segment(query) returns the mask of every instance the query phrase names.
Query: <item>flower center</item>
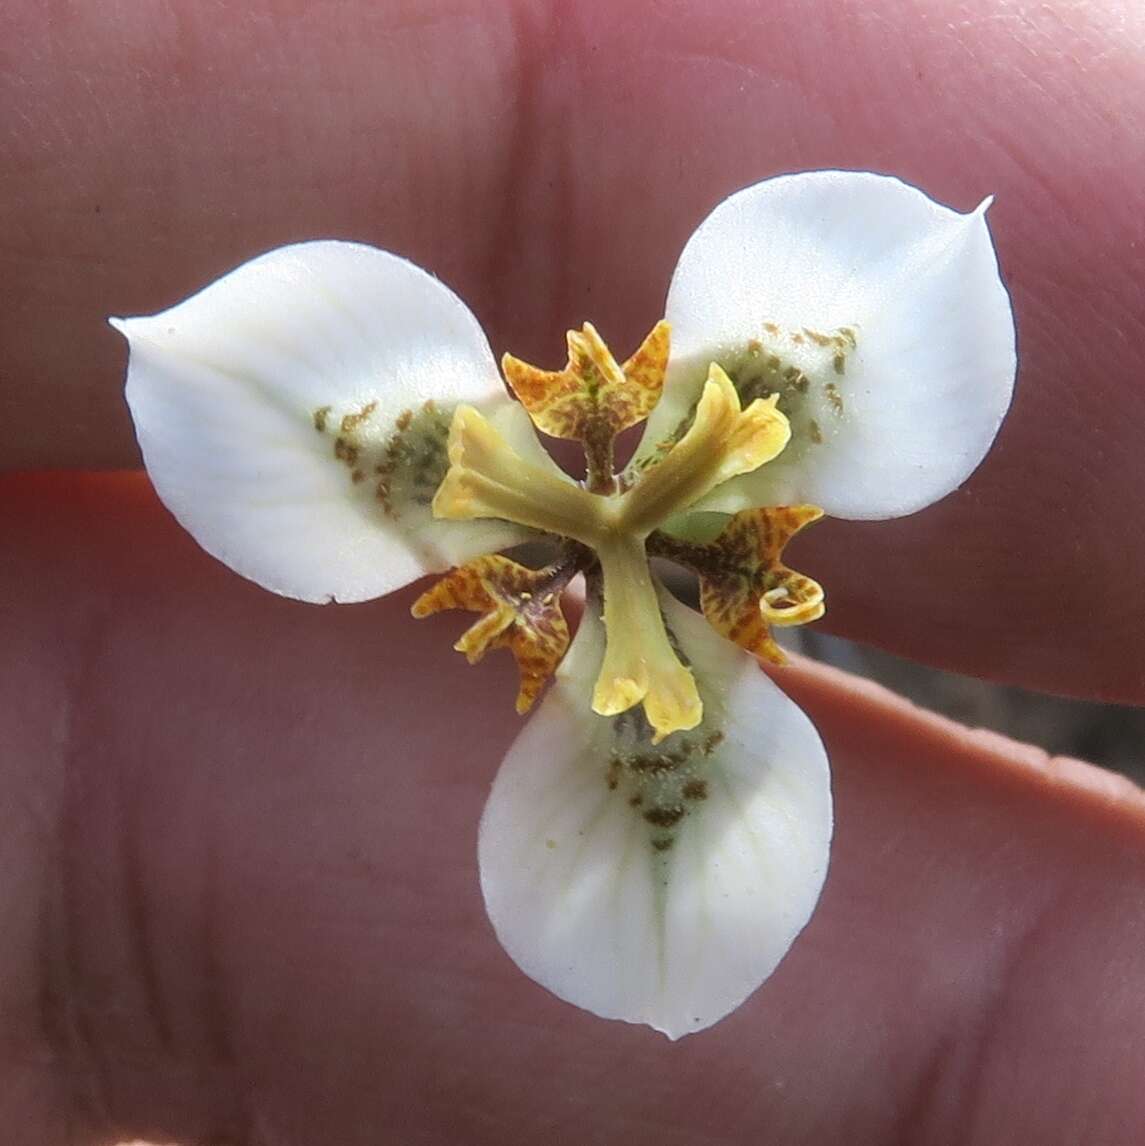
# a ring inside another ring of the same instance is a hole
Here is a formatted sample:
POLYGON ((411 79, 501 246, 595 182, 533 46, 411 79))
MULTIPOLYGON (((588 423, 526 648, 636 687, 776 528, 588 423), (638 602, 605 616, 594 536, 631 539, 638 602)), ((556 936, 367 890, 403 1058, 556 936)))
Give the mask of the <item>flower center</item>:
MULTIPOLYGON (((591 325, 569 333, 569 363, 563 371, 546 373, 508 356, 503 360, 506 377, 540 430, 581 441, 589 464, 585 486, 521 457, 477 409, 461 405, 454 414, 447 445, 449 466, 432 502, 434 516, 446 519, 498 518, 567 539, 561 584, 567 583, 570 561, 600 582, 607 645, 593 697, 593 710, 602 715, 616 715, 642 703, 655 742, 699 724, 704 711, 691 671, 680 660, 665 629, 645 545, 661 524, 685 511, 723 482, 757 468, 779 455, 790 439, 790 422, 780 409, 781 391, 760 386, 746 401, 721 364, 713 363, 687 424, 674 442, 629 482, 619 486, 612 471, 615 434, 646 417, 661 394, 668 349, 668 325, 660 322, 629 361, 618 365, 591 325)), ((490 618, 474 627, 509 645, 514 623, 528 627, 535 610, 514 617, 509 602, 524 582, 521 566, 481 559, 453 575, 414 605, 417 616, 445 607, 466 607, 488 612, 490 618), (480 590, 457 588, 479 582, 480 590)), ((771 574, 751 608, 781 601, 785 581, 771 574)), ((713 576, 709 596, 740 602, 734 592, 713 576)), ((701 547, 692 547, 684 564, 704 563, 701 547)), ((551 646, 558 659, 564 647, 551 646)))

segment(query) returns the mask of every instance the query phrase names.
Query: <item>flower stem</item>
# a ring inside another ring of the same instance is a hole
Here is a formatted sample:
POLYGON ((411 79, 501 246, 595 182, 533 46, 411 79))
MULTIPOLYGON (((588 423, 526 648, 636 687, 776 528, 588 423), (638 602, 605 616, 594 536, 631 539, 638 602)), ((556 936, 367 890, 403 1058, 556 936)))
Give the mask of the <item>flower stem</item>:
POLYGON ((604 423, 597 423, 583 441, 586 464, 586 487, 591 493, 606 496, 613 494, 616 489, 616 480, 614 470, 614 448, 615 432, 604 423))

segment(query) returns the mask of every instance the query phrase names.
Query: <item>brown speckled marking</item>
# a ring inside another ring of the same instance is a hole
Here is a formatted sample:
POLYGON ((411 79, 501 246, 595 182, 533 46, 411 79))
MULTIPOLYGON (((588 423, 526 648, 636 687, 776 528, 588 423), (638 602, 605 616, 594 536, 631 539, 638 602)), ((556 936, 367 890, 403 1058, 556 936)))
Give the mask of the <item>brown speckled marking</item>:
POLYGON ((360 452, 360 447, 350 442, 344 436, 340 436, 335 439, 334 452, 335 458, 343 461, 351 468, 357 465, 360 452))
POLYGON ((429 401, 417 416, 423 423, 418 426, 412 409, 402 412, 389 438, 382 440, 377 431, 369 435, 363 432, 379 405, 376 398, 334 420, 334 406, 320 406, 310 415, 318 433, 334 432, 334 459, 344 464, 354 485, 361 485, 370 473, 377 478, 374 494, 388 517, 399 517, 395 501, 429 504, 447 467, 446 442, 449 430, 448 418, 439 417, 429 401), (400 496, 395 499, 392 489, 396 481, 400 488, 400 496))
POLYGON ((387 516, 395 520, 401 517, 397 502, 403 499, 428 507, 448 467, 446 445, 449 429, 449 416, 430 399, 416 413, 409 409, 402 411, 383 447, 382 461, 373 468, 378 479, 375 486, 375 497, 387 516))
MULTIPOLYGON (((533 705, 543 686, 561 660, 569 644, 569 632, 558 598, 575 572, 554 565, 535 571, 499 555, 484 556, 450 571, 417 599, 412 608, 413 616, 421 618, 443 610, 459 608, 484 614, 454 645, 474 665, 491 649, 507 647, 516 660, 521 680, 515 707, 522 715, 533 705), (559 588, 546 592, 555 582, 559 588)), ((617 787, 620 763, 611 761, 607 779, 609 788, 617 787)))
POLYGON ((765 399, 777 394, 779 409, 789 416, 800 395, 807 393, 810 383, 805 374, 796 366, 786 363, 777 355, 771 352, 766 358, 750 355, 749 362, 736 371, 727 368, 735 363, 724 364, 725 370, 733 381, 742 403, 746 404, 757 398, 765 399))
POLYGON ((844 412, 845 407, 843 398, 837 386, 833 383, 828 382, 825 387, 825 391, 829 402, 833 411, 837 416, 841 416, 844 412))
POLYGON ((685 799, 697 801, 706 799, 708 794, 708 784, 706 780, 698 779, 693 779, 686 782, 682 790, 682 794, 685 799))
POLYGON ((809 424, 809 435, 813 444, 822 444, 824 440, 821 429, 818 423, 815 419, 810 419, 809 424))
POLYGON ((681 806, 662 806, 648 809, 643 814, 643 819, 656 827, 669 828, 676 826, 685 815, 685 809, 681 806))
POLYGON ((702 745, 702 752, 705 757, 710 756, 715 749, 725 740, 725 734, 721 731, 714 731, 707 736, 702 745))
POLYGON ((354 434, 360 425, 367 421, 377 408, 378 404, 376 400, 372 400, 360 408, 357 412, 344 415, 341 421, 340 427, 342 434, 354 434))
POLYGON ((617 742, 608 759, 607 777, 616 779, 618 794, 651 831, 649 841, 655 851, 667 850, 675 839, 675 831, 708 795, 709 787, 705 762, 724 739, 724 733, 718 729, 702 734, 673 736, 671 751, 661 751, 650 744, 651 729, 634 709, 613 719, 617 742))
POLYGON ((687 762, 692 750, 691 745, 687 740, 683 740, 677 747, 670 751, 663 751, 652 749, 642 753, 636 753, 620 758, 625 767, 636 773, 656 775, 673 772, 687 762))

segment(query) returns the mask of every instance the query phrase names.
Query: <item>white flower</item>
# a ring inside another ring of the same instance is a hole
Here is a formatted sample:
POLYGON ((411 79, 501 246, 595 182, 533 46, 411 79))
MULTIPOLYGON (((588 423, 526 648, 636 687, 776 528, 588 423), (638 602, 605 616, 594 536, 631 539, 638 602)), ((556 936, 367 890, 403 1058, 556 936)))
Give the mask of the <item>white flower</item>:
POLYGON ((710 1025, 741 1003, 771 972, 810 917, 826 874, 832 817, 827 759, 814 727, 743 651, 780 661, 769 626, 812 621, 823 613, 823 589, 781 563, 787 538, 823 514, 869 519, 910 513, 956 489, 986 454, 1010 401, 1015 368, 1014 327, 981 207, 962 216, 893 178, 822 171, 778 178, 744 190, 721 204, 688 242, 672 282, 665 316, 630 359, 618 364, 591 325, 570 333, 568 367, 544 372, 506 355, 501 367, 519 402, 510 399, 484 336, 467 308, 444 286, 400 257, 344 242, 301 243, 257 258, 168 312, 114 323, 131 342, 127 394, 148 470, 162 499, 208 551, 271 590, 308 601, 362 601, 455 566, 415 604, 416 615, 462 607, 482 614, 456 645, 474 662, 492 648, 509 647, 522 670, 518 710, 529 708, 556 667, 556 683, 503 762, 480 824, 481 885, 498 938, 525 972, 563 998, 608 1017, 647 1023, 675 1038, 710 1025), (701 610, 722 636, 658 585, 648 555, 677 561, 699 574, 701 610), (539 445, 531 425, 584 443, 588 481, 566 479, 539 445), (586 612, 570 647, 559 595, 578 573, 587 576, 586 612), (549 543, 551 563, 534 570, 491 552, 531 539, 549 543), (614 473, 613 437, 647 417, 645 436, 624 473, 614 473))

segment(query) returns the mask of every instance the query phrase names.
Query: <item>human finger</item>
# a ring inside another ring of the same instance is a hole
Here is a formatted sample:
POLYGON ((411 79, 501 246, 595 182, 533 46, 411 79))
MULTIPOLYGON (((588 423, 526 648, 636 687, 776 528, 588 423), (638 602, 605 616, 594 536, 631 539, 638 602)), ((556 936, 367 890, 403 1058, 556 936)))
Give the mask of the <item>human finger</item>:
POLYGON ((687 1142, 792 1141, 1137 1142, 1145 1117, 1135 1070, 1145 1039, 1135 985, 1142 978, 1145 804, 1128 782, 921 714, 870 685, 806 665, 776 677, 817 723, 832 757, 838 829, 827 887, 816 915, 771 981, 721 1025, 678 1043, 569 1008, 523 977, 499 947, 482 911, 475 869, 476 824, 494 772, 517 727, 512 666, 494 659, 474 670, 449 649, 457 618, 409 619, 410 593, 365 606, 317 607, 281 600, 239 580, 203 555, 158 506, 141 477, 9 479, 3 488, 3 526, 25 542, 5 566, 5 801, 12 879, 5 975, 16 1061, 40 1073, 19 1091, 103 1134, 293 1142, 532 1142, 574 1126, 579 1141, 687 1142))

